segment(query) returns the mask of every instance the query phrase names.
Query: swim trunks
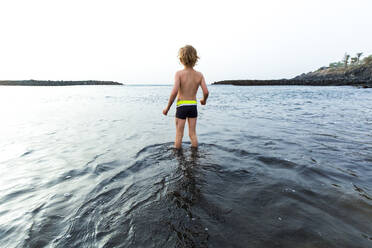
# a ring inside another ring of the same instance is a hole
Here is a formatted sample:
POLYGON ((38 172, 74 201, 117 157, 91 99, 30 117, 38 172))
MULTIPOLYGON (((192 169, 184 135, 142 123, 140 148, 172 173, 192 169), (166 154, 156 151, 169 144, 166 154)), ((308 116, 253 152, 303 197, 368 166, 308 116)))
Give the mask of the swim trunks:
POLYGON ((197 104, 196 100, 181 100, 177 102, 176 117, 177 118, 181 119, 192 118, 196 118, 197 116, 197 104))

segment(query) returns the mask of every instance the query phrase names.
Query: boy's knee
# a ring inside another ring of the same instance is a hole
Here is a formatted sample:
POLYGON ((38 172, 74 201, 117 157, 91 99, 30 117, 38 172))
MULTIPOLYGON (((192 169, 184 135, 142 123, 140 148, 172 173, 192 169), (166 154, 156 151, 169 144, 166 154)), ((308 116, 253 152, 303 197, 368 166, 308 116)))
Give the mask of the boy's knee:
POLYGON ((178 140, 182 140, 183 138, 183 133, 180 133, 176 135, 176 139, 178 140))
POLYGON ((196 137, 196 133, 189 133, 190 140, 191 139, 195 139, 196 137))

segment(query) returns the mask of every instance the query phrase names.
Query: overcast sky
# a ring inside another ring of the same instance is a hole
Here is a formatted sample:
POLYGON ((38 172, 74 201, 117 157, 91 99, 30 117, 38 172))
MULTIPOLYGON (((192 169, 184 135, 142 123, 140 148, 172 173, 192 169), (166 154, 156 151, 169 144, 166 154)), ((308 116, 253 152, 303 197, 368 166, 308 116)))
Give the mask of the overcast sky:
POLYGON ((101 80, 112 80, 124 83, 173 83, 174 72, 182 68, 177 57, 178 49, 185 44, 191 44, 196 48, 201 59, 195 69, 202 71, 208 83, 220 80, 233 79, 269 79, 290 78, 302 73, 314 70, 331 62, 341 60, 345 51, 353 55, 358 52, 372 55, 372 0, 295 0, 195 1, 159 0, 155 1, 71 0, 0 0, 0 79, 101 80))

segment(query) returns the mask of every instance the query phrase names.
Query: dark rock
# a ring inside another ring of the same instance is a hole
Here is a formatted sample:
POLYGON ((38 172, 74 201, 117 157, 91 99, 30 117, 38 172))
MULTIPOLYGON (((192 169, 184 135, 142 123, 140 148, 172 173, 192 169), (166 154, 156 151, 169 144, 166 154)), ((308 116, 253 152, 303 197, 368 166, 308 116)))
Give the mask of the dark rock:
POLYGON ((343 86, 348 85, 357 86, 361 87, 366 88, 372 87, 372 64, 366 65, 358 65, 348 68, 340 68, 336 69, 325 67, 323 67, 316 71, 302 74, 291 79, 267 80, 231 80, 219 81, 212 84, 216 85, 226 85, 249 86, 279 85, 300 85, 323 86, 343 86))
POLYGON ((83 85, 124 85, 122 84, 117 82, 111 81, 96 81, 92 80, 82 81, 61 81, 41 80, 36 80, 30 79, 32 80, 4 80, 0 81, 0 86, 2 85, 15 86, 62 86, 83 85))

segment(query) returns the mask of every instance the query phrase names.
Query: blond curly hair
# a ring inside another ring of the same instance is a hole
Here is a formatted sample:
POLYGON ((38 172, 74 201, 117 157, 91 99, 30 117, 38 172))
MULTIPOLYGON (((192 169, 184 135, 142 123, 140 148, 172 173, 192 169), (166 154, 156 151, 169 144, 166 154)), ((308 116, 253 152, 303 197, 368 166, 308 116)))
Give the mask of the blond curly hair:
POLYGON ((189 45, 187 45, 185 46, 180 48, 179 51, 178 56, 182 64, 187 67, 194 67, 197 62, 199 58, 196 50, 193 46, 189 45))

